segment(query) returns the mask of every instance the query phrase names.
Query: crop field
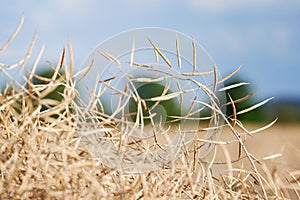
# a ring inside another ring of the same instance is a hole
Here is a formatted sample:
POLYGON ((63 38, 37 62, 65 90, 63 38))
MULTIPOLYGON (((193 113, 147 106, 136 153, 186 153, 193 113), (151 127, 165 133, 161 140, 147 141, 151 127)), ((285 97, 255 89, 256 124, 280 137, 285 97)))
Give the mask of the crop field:
MULTIPOLYGON (((238 115, 255 109, 270 101, 266 100, 240 111, 235 111, 235 104, 242 100, 231 100, 227 104, 233 106, 233 116, 225 116, 216 105, 198 101, 213 112, 212 116, 205 117, 213 123, 208 127, 199 127, 188 130, 196 135, 192 140, 182 142, 185 132, 176 122, 167 128, 160 126, 161 120, 153 121, 151 112, 144 116, 143 111, 148 109, 145 101, 143 105, 146 109, 142 110, 142 102, 139 95, 128 98, 128 102, 133 101, 132 106, 140 106, 132 112, 142 113, 140 119, 137 113, 130 123, 112 114, 104 113, 100 105, 88 111, 79 106, 75 99, 80 95, 76 87, 72 47, 70 43, 68 47, 64 49, 57 64, 52 66, 53 72, 50 76, 41 76, 36 73, 39 57, 33 67, 24 78, 25 83, 19 83, 8 73, 11 68, 22 69, 25 65, 32 48, 22 62, 11 66, 0 63, 0 73, 11 80, 0 93, 0 199, 300 199, 300 125, 276 124, 276 120, 265 124, 243 124, 238 119, 238 115), (130 135, 135 129, 144 130, 144 122, 164 130, 157 134, 154 130, 149 137, 145 138, 130 135), (168 143, 174 137, 167 131, 177 130, 178 144, 168 143), (154 162, 140 162, 141 158, 155 158, 154 162), (222 117, 225 125, 220 125, 215 122, 222 117), (222 129, 219 139, 216 133, 222 129), (132 169, 143 169, 140 171, 132 171, 132 169), (205 137, 209 131, 211 137, 205 137), (165 157, 172 159, 164 161, 165 157)), ((158 105, 162 101, 167 101, 177 94, 165 92, 162 96, 150 98, 159 100, 150 106, 158 105)), ((207 87, 198 84, 213 100, 218 98, 207 87)), ((0 54, 11 43, 21 26, 22 22, 16 32, 0 50, 0 54)), ((98 95, 90 104, 95 105, 99 102, 98 95)), ((190 117, 189 113, 182 118, 177 117, 184 121, 190 117)), ((157 47, 153 45, 158 55, 162 55, 157 47)), ((105 89, 112 87, 107 83, 105 89)), ((219 83, 215 80, 214 88, 219 83)), ((101 82, 109 82, 111 78, 101 82)), ((126 93, 118 89, 118 93, 126 93)), ((178 94, 185 93, 179 90, 178 94)), ((174 116, 167 120, 173 120, 174 116)))

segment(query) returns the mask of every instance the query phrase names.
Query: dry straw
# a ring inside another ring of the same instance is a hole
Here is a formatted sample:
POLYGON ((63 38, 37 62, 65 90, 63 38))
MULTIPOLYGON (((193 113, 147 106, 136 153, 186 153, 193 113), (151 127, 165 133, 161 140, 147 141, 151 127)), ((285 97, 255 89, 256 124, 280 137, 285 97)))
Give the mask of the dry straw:
MULTIPOLYGON (((269 168, 267 164, 268 160, 281 156, 277 154, 259 159, 254 157, 247 149, 245 142, 245 138, 274 124, 273 122, 257 130, 248 131, 236 117, 266 103, 269 99, 242 111, 236 111, 235 104, 251 97, 252 94, 238 100, 232 99, 228 104, 233 106, 234 116, 226 116, 215 107, 203 102, 196 102, 204 105, 222 116, 235 139, 228 141, 215 141, 198 138, 191 149, 187 149, 177 162, 170 167, 155 171, 137 174, 124 174, 118 170, 107 167, 96 161, 90 153, 83 146, 79 145, 80 136, 78 132, 78 126, 85 126, 77 123, 73 112, 75 103, 74 98, 77 94, 73 81, 74 64, 71 45, 68 46, 68 53, 64 48, 58 64, 54 68, 54 73, 52 78, 39 77, 34 73, 44 49, 42 48, 29 74, 24 76, 25 84, 17 83, 9 72, 12 67, 23 69, 31 54, 35 39, 35 36, 23 62, 10 66, 0 62, 0 73, 11 80, 0 94, 0 199, 277 199, 300 198, 299 192, 300 184, 300 171, 285 173, 278 172, 275 168, 269 168), (215 146, 211 154, 204 159, 198 159, 199 149, 196 142, 214 144, 215 146), (64 86, 61 102, 47 97, 53 91, 59 86, 64 86), (232 155, 227 151, 227 145, 235 145, 240 149, 238 156, 232 155), (33 84, 33 77, 42 80, 45 84, 33 84), (217 155, 222 155, 223 161, 216 160, 217 155)), ((111 135, 118 127, 114 127, 114 116, 107 116, 99 109, 102 124, 96 126, 111 135)), ((16 36, 24 21, 22 17, 20 24, 10 38, 0 49, 0 53, 6 49, 16 36)), ((166 58, 153 42, 154 50, 168 63, 166 58)), ((216 84, 228 79, 240 69, 239 68, 223 80, 215 80, 216 84)), ((213 128, 203 128, 195 131, 207 131, 213 128)), ((103 81, 108 87, 110 80, 103 81)), ((140 65, 131 61, 132 65, 140 65)), ((228 87, 236 87, 243 83, 228 87)), ((208 91, 213 97, 213 91, 208 91)), ((192 76, 197 74, 186 74, 192 76)))

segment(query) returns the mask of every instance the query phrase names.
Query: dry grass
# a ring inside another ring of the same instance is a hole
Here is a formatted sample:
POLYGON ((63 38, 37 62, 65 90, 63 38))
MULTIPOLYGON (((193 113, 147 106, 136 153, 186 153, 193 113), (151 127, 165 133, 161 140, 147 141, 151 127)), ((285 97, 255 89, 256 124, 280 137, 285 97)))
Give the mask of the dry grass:
MULTIPOLYGON (((186 150, 178 160, 170 166, 157 170, 133 174, 127 174, 119 170, 107 167, 95 159, 94 155, 79 144, 83 137, 79 133, 84 127, 77 121, 73 111, 77 109, 73 99, 77 94, 73 80, 73 62, 71 45, 68 49, 69 56, 64 50, 53 75, 51 79, 41 78, 48 84, 40 85, 33 85, 32 80, 35 75, 35 66, 26 78, 26 85, 19 85, 11 76, 11 83, 0 95, 0 199, 284 199, 299 198, 300 178, 300 171, 287 172, 279 171, 267 165, 269 160, 276 159, 276 155, 263 158, 256 158, 249 152, 245 143, 246 138, 258 131, 263 131, 268 125, 259 130, 249 131, 235 118, 239 115, 265 103, 265 101, 244 111, 237 111, 235 116, 225 116, 226 125, 234 137, 229 140, 214 141, 198 138, 190 150, 186 150), (196 142, 215 144, 212 152, 203 159, 198 159, 199 149, 196 142), (59 85, 64 86, 62 102, 44 98, 59 85), (227 149, 228 145, 233 145, 240 150, 238 155, 231 155, 227 149), (69 65, 65 60, 69 57, 69 65), (60 70, 64 70, 64 74, 60 74, 60 70)), ((109 121, 101 120, 102 125, 97 125, 97 129, 105 129, 108 133, 117 127, 109 121)), ((0 72, 9 78, 9 66, 0 63, 0 72)), ((7 47, 20 28, 19 26, 12 38, 1 49, 0 53, 7 47)), ((216 111, 219 111, 210 105, 205 105, 216 111)), ((157 47, 153 44, 154 48, 160 53, 157 47)), ((101 116, 106 116, 100 110, 101 116)), ((235 100, 230 102, 234 106, 235 100)))

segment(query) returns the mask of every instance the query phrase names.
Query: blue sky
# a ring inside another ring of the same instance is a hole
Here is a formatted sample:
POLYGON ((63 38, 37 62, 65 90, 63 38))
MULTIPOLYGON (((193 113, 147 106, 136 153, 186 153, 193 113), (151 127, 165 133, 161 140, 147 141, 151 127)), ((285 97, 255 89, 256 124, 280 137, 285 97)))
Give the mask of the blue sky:
POLYGON ((23 1, 12 0, 8 1, 0 0, 0 47, 15 29, 21 17, 25 17, 23 28, 16 39, 10 47, 0 54, 0 63, 12 64, 22 59, 25 55, 35 32, 37 32, 38 37, 31 61, 32 63, 44 43, 46 49, 40 64, 46 64, 46 60, 57 61, 64 46, 71 41, 74 50, 75 64, 79 67, 84 59, 95 46, 110 36, 129 29, 144 27, 160 27, 173 29, 191 36, 206 48, 224 76, 242 64, 243 68, 240 73, 246 80, 251 82, 259 98, 274 96, 279 98, 285 96, 300 98, 300 0, 212 0, 208 1, 192 0, 181 1, 177 0, 126 0, 122 1, 112 0, 69 0, 35 1, 31 0, 23 1))

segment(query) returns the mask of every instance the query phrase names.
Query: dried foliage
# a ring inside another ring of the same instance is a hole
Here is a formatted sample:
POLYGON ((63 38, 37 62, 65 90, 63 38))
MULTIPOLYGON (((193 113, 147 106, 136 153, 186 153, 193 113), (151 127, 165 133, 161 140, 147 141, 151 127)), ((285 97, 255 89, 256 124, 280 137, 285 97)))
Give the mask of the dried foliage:
MULTIPOLYGON (((294 197, 300 198, 299 190, 300 186, 300 171, 282 173, 268 167, 267 160, 275 159, 278 155, 257 159, 247 150, 245 139, 255 133, 271 126, 275 121, 257 130, 248 131, 237 119, 238 115, 249 111, 264 104, 267 100, 242 111, 235 111, 233 116, 223 116, 226 122, 225 126, 229 128, 235 139, 230 141, 217 141, 198 139, 191 151, 186 151, 172 167, 154 171, 136 174, 125 174, 120 171, 105 166, 101 163, 94 159, 93 155, 80 144, 81 136, 78 131, 78 122, 74 116, 74 98, 77 94, 73 80, 74 65, 71 45, 68 45, 68 53, 63 51, 52 78, 39 77, 34 73, 39 59, 39 54, 33 69, 24 79, 26 83, 22 85, 16 82, 9 74, 10 66, 0 63, 0 73, 11 79, 11 83, 0 93, 0 199, 288 199, 294 197), (198 159, 197 141, 216 145, 212 153, 203 159, 198 159), (59 86, 64 86, 62 102, 46 98, 48 94, 54 91, 59 86), (240 149, 238 156, 230 155, 226 147, 233 144, 240 149), (31 81, 33 77, 40 79, 47 84, 36 85, 31 81), (222 155, 223 161, 216 161, 217 155, 222 155), (66 61, 69 56, 69 62, 66 61)), ((23 18, 20 25, 10 39, 0 49, 0 53, 11 43, 23 23, 23 18)), ((109 132, 116 128, 109 120, 102 128, 109 132)), ((31 46, 23 63, 14 66, 23 68, 32 50, 31 46)), ((168 63, 167 59, 153 43, 154 50, 168 63)), ((239 100, 231 99, 229 103, 235 108, 234 104, 239 100)))

